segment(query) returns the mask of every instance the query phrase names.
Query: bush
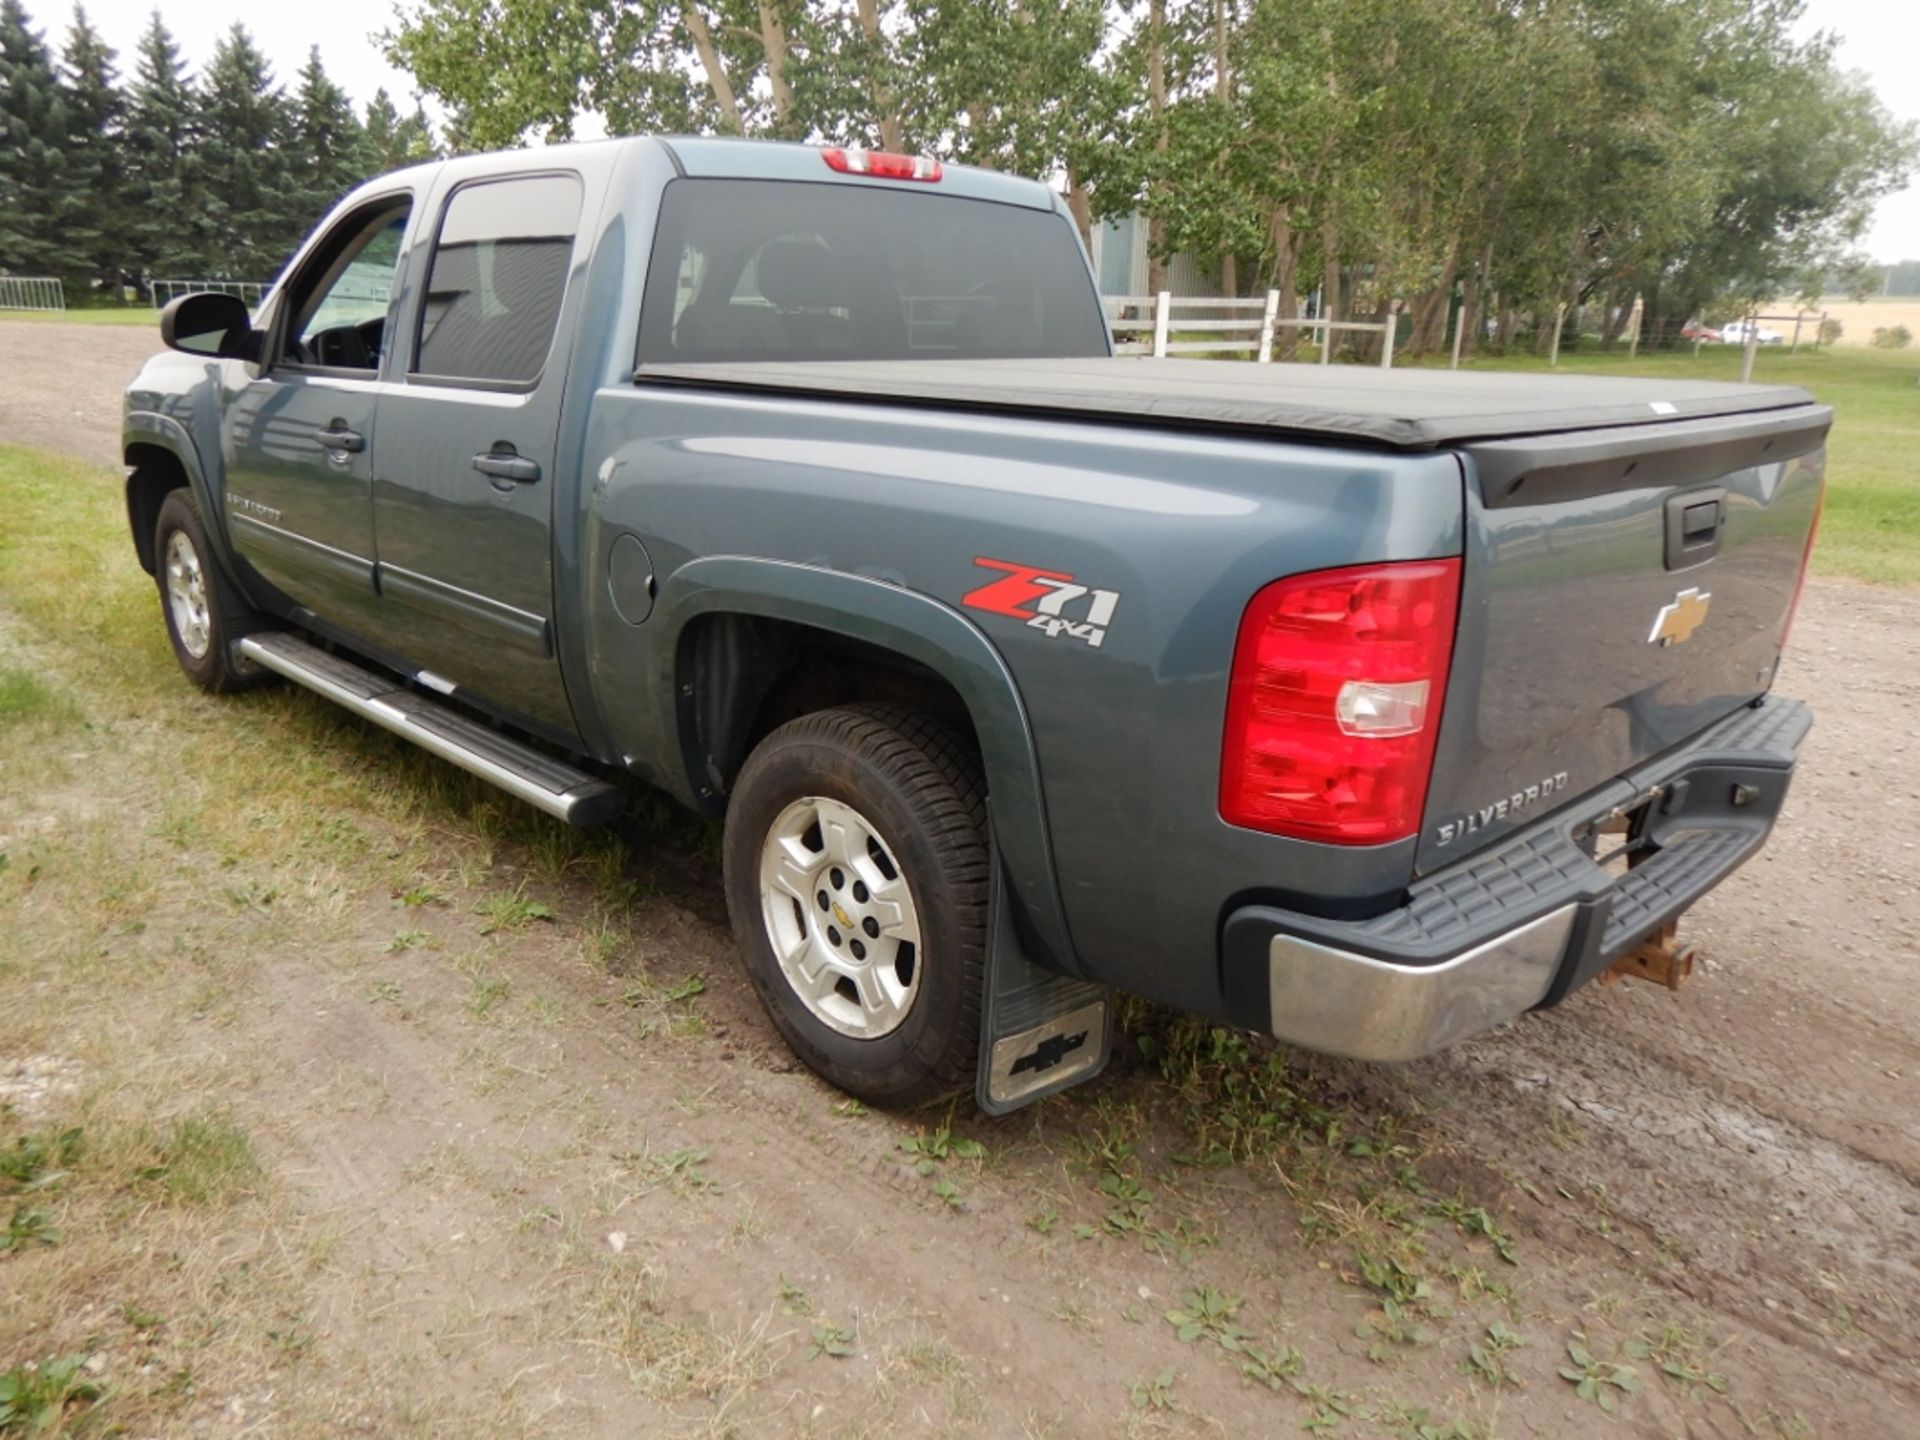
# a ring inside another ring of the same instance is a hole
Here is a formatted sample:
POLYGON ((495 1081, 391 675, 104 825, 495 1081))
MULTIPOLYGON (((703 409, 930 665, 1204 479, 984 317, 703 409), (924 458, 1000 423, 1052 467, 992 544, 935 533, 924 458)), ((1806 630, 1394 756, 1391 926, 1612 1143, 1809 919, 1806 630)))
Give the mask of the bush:
POLYGON ((1905 325, 1896 325, 1889 327, 1878 327, 1874 330, 1871 342, 1875 347, 1887 349, 1905 349, 1912 344, 1912 334, 1905 325))
POLYGON ((1828 317, 1821 322, 1819 330, 1819 342, 1824 345, 1828 345, 1838 342, 1844 333, 1842 321, 1828 317))

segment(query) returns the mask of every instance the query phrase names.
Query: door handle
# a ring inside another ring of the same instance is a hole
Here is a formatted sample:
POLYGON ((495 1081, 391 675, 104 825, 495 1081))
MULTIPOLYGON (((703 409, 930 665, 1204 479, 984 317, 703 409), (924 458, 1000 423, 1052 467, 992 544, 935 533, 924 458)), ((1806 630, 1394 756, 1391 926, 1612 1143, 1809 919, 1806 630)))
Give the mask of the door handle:
POLYGON ((366 442, 362 434, 340 426, 337 421, 332 428, 316 432, 315 441, 338 458, 348 453, 364 452, 366 442))
POLYGON ((510 451, 489 451, 474 456, 472 464, 475 470, 494 479, 520 483, 533 483, 541 479, 541 468, 535 460, 520 456, 510 451))

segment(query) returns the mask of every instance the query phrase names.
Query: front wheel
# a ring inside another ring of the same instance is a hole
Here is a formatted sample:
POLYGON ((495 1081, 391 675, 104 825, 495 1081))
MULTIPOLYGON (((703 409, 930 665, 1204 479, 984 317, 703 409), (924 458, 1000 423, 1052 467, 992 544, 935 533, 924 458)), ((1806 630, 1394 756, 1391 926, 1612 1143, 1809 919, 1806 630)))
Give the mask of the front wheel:
POLYGON ((724 844, 728 907, 746 970, 780 1033, 801 1060, 837 1087, 875 1105, 908 1107, 943 1097, 970 1083, 977 1060, 988 885, 983 786, 976 758, 960 738, 921 712, 886 705, 817 711, 775 730, 750 755, 730 799, 724 844))
POLYGON ((178 487, 166 495, 157 515, 155 538, 155 573, 162 609, 174 654, 182 670, 200 687, 211 692, 227 692, 253 687, 273 678, 271 672, 236 664, 229 646, 257 622, 259 618, 232 589, 215 561, 197 501, 190 490, 178 487))

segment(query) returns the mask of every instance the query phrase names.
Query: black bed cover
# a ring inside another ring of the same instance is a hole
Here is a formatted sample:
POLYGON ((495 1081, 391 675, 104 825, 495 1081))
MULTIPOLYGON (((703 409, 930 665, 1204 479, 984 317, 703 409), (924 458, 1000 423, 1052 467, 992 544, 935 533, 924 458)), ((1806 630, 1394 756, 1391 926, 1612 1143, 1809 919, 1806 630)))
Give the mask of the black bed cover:
POLYGON ((1429 450, 1488 440, 1609 429, 1805 407, 1813 398, 1799 387, 1631 377, 1279 364, 1115 356, 1073 359, 758 362, 647 364, 634 375, 639 383, 733 388, 1026 414, 1108 417, 1342 440, 1401 450, 1429 450))

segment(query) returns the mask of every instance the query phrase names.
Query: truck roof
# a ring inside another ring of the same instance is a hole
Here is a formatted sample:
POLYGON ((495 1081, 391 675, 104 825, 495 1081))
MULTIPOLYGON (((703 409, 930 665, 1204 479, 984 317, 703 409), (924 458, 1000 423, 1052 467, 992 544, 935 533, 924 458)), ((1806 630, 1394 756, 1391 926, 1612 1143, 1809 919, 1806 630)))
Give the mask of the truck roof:
POLYGON ((838 399, 1067 416, 1086 415, 1357 442, 1397 450, 1431 450, 1476 441, 1645 425, 1804 407, 1814 398, 1798 387, 1652 378, 1279 364, 1113 356, 1071 359, 860 361, 647 364, 634 375, 641 383, 708 386, 830 396, 838 399))

